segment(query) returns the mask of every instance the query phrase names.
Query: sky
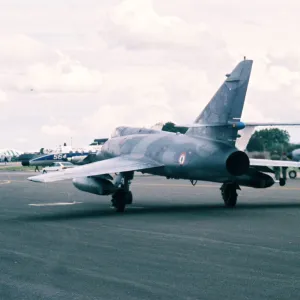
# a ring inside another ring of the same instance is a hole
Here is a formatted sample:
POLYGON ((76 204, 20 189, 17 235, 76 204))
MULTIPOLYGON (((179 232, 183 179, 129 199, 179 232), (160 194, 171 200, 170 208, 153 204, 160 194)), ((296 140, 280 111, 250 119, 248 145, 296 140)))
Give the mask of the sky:
MULTIPOLYGON (((66 141, 69 145, 72 137, 73 146, 79 147, 87 145, 96 138, 109 137, 114 128, 121 125, 138 126, 151 126, 159 122, 192 123, 224 80, 225 74, 230 72, 244 56, 254 60, 252 72, 242 118, 245 121, 268 122, 300 121, 300 45, 298 38, 300 2, 296 0, 254 0, 250 1, 238 0, 76 0, 0 0, 0 148, 14 148, 25 151, 37 150, 42 147, 54 148, 66 141)), ((289 129, 292 142, 300 142, 300 128, 289 129)))

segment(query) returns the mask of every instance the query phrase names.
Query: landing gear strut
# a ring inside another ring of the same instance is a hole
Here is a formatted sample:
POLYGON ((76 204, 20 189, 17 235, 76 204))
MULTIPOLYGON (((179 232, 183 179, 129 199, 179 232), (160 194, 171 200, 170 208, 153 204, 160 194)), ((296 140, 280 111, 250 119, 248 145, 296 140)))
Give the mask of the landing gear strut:
POLYGON ((221 188, 220 187, 222 197, 224 201, 225 206, 228 207, 233 207, 235 206, 237 202, 237 198, 238 194, 237 194, 236 190, 241 188, 235 183, 224 183, 221 188))
POLYGON ((112 203, 113 207, 115 207, 117 212, 124 212, 125 208, 127 204, 132 204, 132 193, 129 189, 130 184, 134 174, 133 172, 128 172, 124 173, 120 173, 117 177, 115 184, 115 186, 118 188, 112 196, 112 203))

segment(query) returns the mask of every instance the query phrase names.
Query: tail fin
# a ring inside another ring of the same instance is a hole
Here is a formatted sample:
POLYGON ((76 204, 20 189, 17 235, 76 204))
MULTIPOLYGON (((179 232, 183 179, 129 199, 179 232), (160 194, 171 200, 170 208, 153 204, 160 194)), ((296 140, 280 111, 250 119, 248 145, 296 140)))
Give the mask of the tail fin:
MULTIPOLYGON (((195 121, 194 123, 203 124, 210 124, 221 123, 226 124, 233 121, 239 121, 241 117, 245 99, 253 62, 252 60, 243 60, 234 69, 231 74, 226 75, 227 78, 208 104, 195 121)), ((223 127, 208 127, 190 128, 185 134, 190 135, 203 136, 228 142, 234 145, 237 137, 237 129, 230 126, 225 126, 223 127)))

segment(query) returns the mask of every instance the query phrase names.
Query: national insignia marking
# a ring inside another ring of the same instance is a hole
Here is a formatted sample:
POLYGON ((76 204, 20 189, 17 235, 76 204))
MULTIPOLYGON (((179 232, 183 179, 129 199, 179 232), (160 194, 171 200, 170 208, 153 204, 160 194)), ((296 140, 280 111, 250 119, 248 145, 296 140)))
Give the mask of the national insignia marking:
POLYGON ((182 153, 181 154, 179 157, 178 161, 180 165, 183 165, 185 161, 186 155, 186 153, 184 152, 182 153))

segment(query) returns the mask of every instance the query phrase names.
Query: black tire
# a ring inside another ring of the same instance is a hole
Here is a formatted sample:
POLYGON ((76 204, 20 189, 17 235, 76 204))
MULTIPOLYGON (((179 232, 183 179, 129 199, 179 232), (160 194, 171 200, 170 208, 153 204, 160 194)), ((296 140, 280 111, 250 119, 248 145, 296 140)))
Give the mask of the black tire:
POLYGON ((124 203, 119 203, 114 207, 116 208, 116 212, 118 212, 123 213, 125 210, 126 204, 124 203))
POLYGON ((115 208, 117 213, 118 212, 124 212, 127 203, 126 202, 126 193, 122 190, 117 190, 113 196, 112 199, 112 204, 115 208))
POLYGON ((126 200, 125 199, 126 204, 132 204, 133 198, 132 192, 130 191, 128 192, 124 195, 126 200))
POLYGON ((292 170, 291 172, 290 170, 288 174, 290 179, 294 179, 298 176, 297 175, 296 171, 292 170))
POLYGON ((279 181, 279 185, 281 186, 285 186, 286 182, 287 181, 283 178, 280 178, 279 181))
POLYGON ((44 170, 42 173, 45 174, 48 172, 44 170))
POLYGON ((237 202, 237 194, 236 189, 231 186, 227 186, 223 189, 222 190, 222 196, 224 203, 226 207, 235 207, 237 202))

